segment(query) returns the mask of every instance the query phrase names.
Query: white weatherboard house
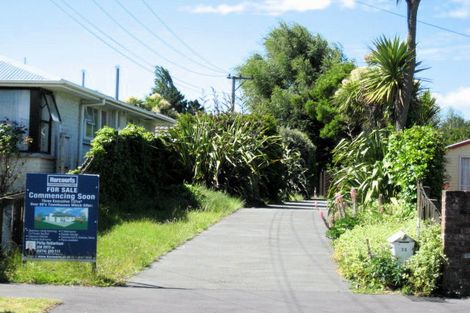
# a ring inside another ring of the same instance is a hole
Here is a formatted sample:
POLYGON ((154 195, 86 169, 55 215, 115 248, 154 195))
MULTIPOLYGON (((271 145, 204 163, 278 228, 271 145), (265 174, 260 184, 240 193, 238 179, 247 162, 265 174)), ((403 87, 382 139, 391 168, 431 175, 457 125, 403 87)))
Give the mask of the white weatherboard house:
MULTIPOLYGON (((7 120, 14 121, 27 128, 27 135, 32 138, 32 144, 21 146, 24 165, 21 172, 36 173, 63 173, 75 168, 82 163, 97 130, 106 125, 118 129, 124 128, 130 122, 144 127, 148 130, 153 132, 158 127, 168 127, 174 124, 175 120, 164 115, 148 111, 118 100, 94 90, 86 88, 66 80, 53 77, 27 66, 0 56, 0 120, 7 120)), ((24 176, 18 180, 16 189, 21 189, 24 184, 24 176)))
POLYGON ((45 221, 48 222, 56 224, 68 224, 73 223, 76 219, 76 217, 65 213, 55 212, 56 213, 51 213, 47 216, 45 217, 45 221))
POLYGON ((470 191, 470 139, 467 140, 460 142, 447 146, 446 159, 446 175, 448 186, 447 190, 456 191, 470 191))

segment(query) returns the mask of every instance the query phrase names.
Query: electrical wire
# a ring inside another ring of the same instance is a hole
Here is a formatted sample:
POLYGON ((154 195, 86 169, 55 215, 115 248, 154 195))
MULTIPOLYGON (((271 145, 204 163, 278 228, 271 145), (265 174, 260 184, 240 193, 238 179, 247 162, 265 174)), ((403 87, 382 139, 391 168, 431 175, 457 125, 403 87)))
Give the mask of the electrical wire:
MULTIPOLYGON (((121 1, 117 0, 114 1, 132 18, 132 19, 142 27, 150 34, 168 48, 185 58, 194 63, 211 71, 216 72, 220 72, 217 70, 215 70, 196 60, 195 60, 186 54, 182 52, 167 42, 158 35, 150 28, 133 14, 127 7, 123 5, 121 1)), ((213 76, 216 77, 222 77, 219 75, 217 76, 213 76)), ((222 73, 226 73, 225 71, 222 73)))
POLYGON ((221 77, 220 75, 216 75, 208 74, 192 70, 169 59, 160 53, 148 44, 136 36, 126 28, 115 18, 100 4, 96 0, 92 0, 95 5, 114 23, 122 30, 132 38, 143 46, 152 53, 169 63, 186 71, 197 75, 209 77, 221 77))
MULTIPOLYGON (((78 24, 90 34, 111 49, 129 61, 133 63, 142 69, 153 74, 154 70, 142 64, 121 51, 111 44, 105 40, 86 25, 66 10, 54 0, 50 0, 53 4, 70 18, 78 24)), ((200 92, 202 88, 192 84, 176 78, 172 78, 181 84, 186 86, 186 87, 194 90, 200 92)))
POLYGON ((212 68, 220 72, 221 73, 225 73, 229 72, 225 70, 218 66, 213 64, 208 60, 200 54, 188 44, 177 34, 171 28, 168 24, 164 22, 164 21, 155 11, 145 0, 142 0, 143 3, 154 17, 164 26, 169 33, 170 33, 183 45, 192 53, 212 68))
MULTIPOLYGON (((469 34, 462 33, 451 29, 434 24, 420 20, 418 18, 417 23, 418 23, 431 27, 451 33, 467 38, 470 38, 469 34)), ((407 16, 390 10, 366 3, 362 1, 356 0, 357 3, 367 7, 375 9, 397 16, 407 19, 407 16)))
POLYGON ((145 65, 151 68, 154 66, 143 58, 136 54, 131 50, 126 47, 116 40, 114 38, 103 31, 95 24, 81 14, 74 8, 69 4, 63 0, 62 4, 63 4, 70 9, 73 13, 93 27, 96 30, 115 44, 122 48, 124 50, 128 53, 132 55, 145 65))

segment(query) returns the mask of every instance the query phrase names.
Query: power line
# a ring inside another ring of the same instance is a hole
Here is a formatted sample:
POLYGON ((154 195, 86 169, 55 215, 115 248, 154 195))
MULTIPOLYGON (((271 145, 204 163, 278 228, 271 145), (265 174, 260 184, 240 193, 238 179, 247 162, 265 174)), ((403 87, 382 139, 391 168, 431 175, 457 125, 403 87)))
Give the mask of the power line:
POLYGON ((222 73, 226 73, 227 71, 213 64, 200 54, 188 44, 170 28, 168 24, 163 21, 163 20, 153 9, 145 0, 141 0, 144 4, 149 10, 154 17, 166 28, 168 32, 169 32, 183 45, 192 53, 195 55, 204 62, 211 67, 222 73))
POLYGON ((216 77, 220 77, 220 76, 204 74, 187 68, 167 58, 154 49, 149 45, 140 39, 132 33, 126 28, 111 14, 100 4, 96 0, 92 0, 95 5, 115 24, 123 31, 132 38, 143 46, 148 50, 154 54, 167 62, 180 68, 186 71, 199 75, 203 76, 216 77))
POLYGON ((143 28, 150 34, 167 47, 183 57, 194 63, 211 71, 215 72, 219 72, 219 70, 215 70, 200 62, 194 59, 176 48, 167 42, 162 38, 159 36, 149 27, 139 19, 124 5, 123 5, 121 1, 117 0, 114 1, 133 19, 133 20, 143 28))
POLYGON ((153 65, 126 47, 116 40, 111 36, 107 34, 103 31, 97 26, 88 19, 86 18, 75 9, 69 4, 67 2, 63 1, 62 3, 83 20, 89 24, 96 30, 104 36, 123 49, 133 56, 138 59, 144 64, 151 68, 153 67, 153 65))
MULTIPOLYGON (((466 38, 470 38, 470 35, 460 32, 444 27, 438 25, 423 21, 418 19, 417 22, 421 24, 441 30, 458 35, 459 35, 466 38)), ((401 17, 406 19, 408 17, 407 16, 390 10, 366 3, 362 1, 356 0, 356 2, 364 6, 379 10, 393 15, 401 17)))
MULTIPOLYGON (((70 18, 78 24, 90 34, 96 38, 111 49, 129 61, 133 63, 142 69, 148 72, 154 73, 153 69, 147 67, 139 62, 135 60, 112 45, 105 40, 86 25, 66 10, 54 0, 49 0, 58 8, 70 18)), ((200 91, 202 88, 187 82, 174 78, 174 80, 179 82, 180 84, 184 85, 188 88, 200 91)))

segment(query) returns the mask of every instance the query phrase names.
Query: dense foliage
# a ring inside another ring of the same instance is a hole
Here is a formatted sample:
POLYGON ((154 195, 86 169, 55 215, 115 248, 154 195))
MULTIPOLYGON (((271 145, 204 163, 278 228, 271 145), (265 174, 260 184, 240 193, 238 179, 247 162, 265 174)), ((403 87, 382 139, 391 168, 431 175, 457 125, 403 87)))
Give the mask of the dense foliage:
POLYGON ((321 36, 312 34, 304 27, 297 24, 289 25, 281 22, 278 27, 274 28, 264 39, 264 54, 254 54, 239 68, 242 75, 253 78, 242 85, 247 104, 251 111, 260 114, 272 114, 281 126, 299 130, 305 132, 316 147, 316 162, 323 168, 329 161, 330 151, 342 135, 336 104, 331 100, 336 90, 341 86, 341 82, 355 66, 345 59, 340 48, 331 44, 321 36))
MULTIPOLYGON (((402 106, 403 94, 406 88, 405 82, 412 55, 406 44, 397 38, 391 39, 383 37, 375 41, 370 53, 366 58, 367 66, 353 70, 347 79, 345 79, 336 94, 335 99, 338 104, 340 116, 344 116, 344 126, 352 138, 358 130, 369 132, 374 129, 405 124, 408 127, 423 125, 437 126, 439 107, 429 91, 422 89, 420 79, 415 80, 412 90, 410 106, 405 111, 402 106)), ((417 67, 414 72, 418 72, 424 69, 417 67)))
POLYGON ((413 202, 416 197, 416 185, 418 181, 422 181, 424 185, 431 188, 431 197, 440 198, 443 183, 444 179, 445 149, 440 131, 428 126, 417 126, 394 133, 390 136, 388 146, 388 151, 384 161, 388 173, 390 174, 392 182, 400 187, 401 196, 413 202))
MULTIPOLYGON (((267 116, 222 114, 214 116, 208 115, 184 116, 179 119, 177 125, 169 130, 168 137, 179 157, 186 171, 192 174, 191 180, 198 183, 242 197, 248 201, 273 200, 279 199, 297 191, 298 184, 290 184, 289 175, 289 170, 293 171, 298 165, 297 169, 304 173, 300 151, 287 150, 277 132, 275 121, 267 116)), ((297 180, 299 176, 291 178, 297 180)))
POLYGON ((443 141, 445 145, 450 145, 462 141, 466 140, 470 138, 470 121, 465 119, 464 117, 451 110, 450 110, 440 123, 439 127, 442 132, 443 137, 443 141))
POLYGON ((104 202, 113 201, 117 202, 127 199, 137 199, 142 196, 149 197, 157 197, 162 186, 183 183, 183 173, 179 171, 177 161, 172 155, 171 150, 160 137, 156 137, 143 128, 131 124, 119 131, 108 127, 100 129, 92 143, 92 148, 87 154, 91 164, 86 165, 86 172, 100 174, 101 197, 104 202))
POLYGON ((335 257, 339 264, 341 273, 347 278, 351 280, 354 286, 359 289, 372 291, 401 289, 403 292, 424 295, 429 295, 437 291, 439 281, 442 274, 442 268, 445 262, 440 234, 440 225, 424 225, 418 239, 415 234, 415 219, 403 220, 397 219, 391 216, 383 216, 380 220, 371 221, 364 217, 359 225, 350 230, 346 230, 338 239, 334 241, 335 257), (418 241, 415 254, 403 264, 399 264, 397 260, 391 255, 386 239, 400 229, 405 231, 418 241))
POLYGON ((155 75, 154 86, 152 89, 150 94, 143 99, 139 99, 135 97, 131 97, 125 100, 131 104, 142 108, 169 116, 173 118, 177 118, 179 114, 186 113, 193 114, 204 111, 202 104, 197 100, 188 100, 174 84, 173 79, 167 69, 161 66, 157 66, 155 69, 155 75))
POLYGON ((6 120, 4 121, 0 121, 0 196, 10 191, 14 183, 18 177, 18 172, 20 164, 19 157, 19 145, 26 142, 24 136, 26 132, 24 127, 21 126, 14 122, 6 120))
POLYGON ((333 181, 329 191, 329 196, 333 197, 337 192, 347 197, 352 187, 358 190, 358 199, 359 203, 374 201, 381 196, 384 202, 390 202, 392 198, 397 197, 413 202, 416 197, 416 183, 421 180, 425 186, 431 187, 431 196, 439 198, 444 178, 444 161, 445 148, 439 131, 429 126, 416 126, 397 132, 388 129, 375 130, 368 134, 362 133, 352 140, 342 140, 333 152, 333 181))
POLYGON ((312 175, 313 168, 311 164, 314 147, 302 133, 291 131, 285 131, 284 141, 279 135, 274 119, 255 115, 214 115, 199 114, 197 115, 184 115, 179 118, 178 123, 165 134, 156 136, 135 125, 130 125, 119 131, 105 127, 98 132, 87 155, 89 161, 83 168, 89 173, 98 173, 101 177, 101 193, 104 201, 118 201, 143 197, 157 198, 164 186, 186 182, 197 183, 241 197, 251 202, 282 199, 296 193, 307 193, 307 175, 312 175))
MULTIPOLYGON (((288 179, 288 182, 298 185, 289 189, 296 190, 301 194, 308 196, 312 194, 315 186, 315 175, 316 171, 315 162, 315 156, 316 148, 307 135, 299 130, 280 127, 279 133, 286 148, 286 151, 299 152, 300 154, 301 160, 291 163, 292 165, 288 172, 291 174, 292 178, 288 179)), ((293 158, 285 158, 289 160, 293 158)))

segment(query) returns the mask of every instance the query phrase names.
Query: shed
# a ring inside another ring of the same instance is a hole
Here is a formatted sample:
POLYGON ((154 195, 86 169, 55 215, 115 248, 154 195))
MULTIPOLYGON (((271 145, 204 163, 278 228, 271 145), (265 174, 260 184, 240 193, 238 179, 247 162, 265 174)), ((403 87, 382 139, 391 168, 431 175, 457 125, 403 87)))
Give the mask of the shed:
POLYGON ((447 146, 445 171, 446 171, 447 190, 454 191, 470 191, 470 139, 468 139, 463 141, 447 146))

